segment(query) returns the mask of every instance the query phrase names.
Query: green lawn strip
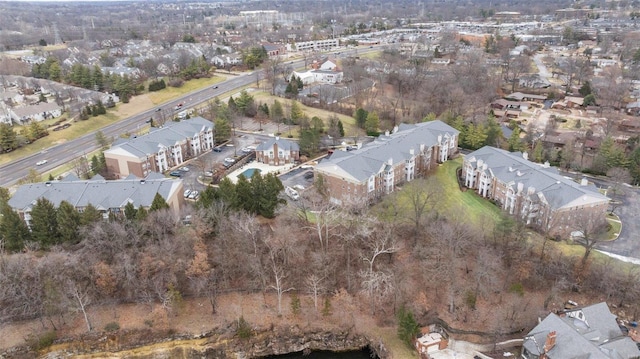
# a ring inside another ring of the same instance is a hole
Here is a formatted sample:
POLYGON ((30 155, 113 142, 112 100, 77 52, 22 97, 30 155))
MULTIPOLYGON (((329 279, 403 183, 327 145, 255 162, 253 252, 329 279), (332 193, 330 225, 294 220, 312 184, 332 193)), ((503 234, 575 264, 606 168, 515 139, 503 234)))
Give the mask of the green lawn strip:
POLYGON ((487 221, 494 223, 502 219, 504 215, 499 207, 488 200, 476 194, 473 190, 461 191, 456 180, 456 169, 462 165, 462 157, 448 161, 438 167, 435 174, 442 189, 444 196, 442 203, 438 206, 441 214, 450 214, 454 218, 468 219, 471 223, 479 225, 483 224, 486 225, 487 221))
MULTIPOLYGON (((93 132, 100 128, 104 127, 120 120, 112 112, 95 117, 91 117, 85 121, 71 122, 71 127, 57 131, 53 131, 52 128, 48 128, 49 135, 39 139, 28 145, 19 148, 11 152, 0 155, 0 164, 7 163, 14 160, 28 156, 57 144, 77 138, 87 133, 93 132)), ((17 134, 21 131, 27 131, 27 127, 20 126, 16 126, 15 130, 17 134)), ((47 120, 53 122, 55 120, 47 120)), ((48 123, 44 122, 45 126, 48 123)))
POLYGON ((186 82, 180 87, 168 87, 160 91, 152 92, 148 93, 150 100, 156 105, 162 104, 171 100, 189 93, 215 84, 223 81, 227 78, 217 75, 210 78, 203 78, 191 80, 186 82))

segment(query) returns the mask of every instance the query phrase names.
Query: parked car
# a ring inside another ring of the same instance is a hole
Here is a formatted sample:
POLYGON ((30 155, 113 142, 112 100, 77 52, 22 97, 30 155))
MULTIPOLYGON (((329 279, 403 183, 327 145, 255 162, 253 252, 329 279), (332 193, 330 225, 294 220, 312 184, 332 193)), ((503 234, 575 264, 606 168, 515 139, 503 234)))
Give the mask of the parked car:
POLYGON ((306 173, 305 172, 304 177, 306 179, 312 179, 314 176, 313 172, 310 171, 306 173))
POLYGON ((220 147, 214 147, 213 150, 215 152, 222 152, 222 148, 220 147))
POLYGON ((225 157, 224 162, 232 164, 236 162, 235 159, 231 158, 226 158, 225 157))
POLYGON ((184 166, 177 169, 180 171, 185 172, 189 172, 190 169, 188 167, 184 166))
POLYGON ((171 173, 170 171, 170 176, 175 177, 180 177, 182 176, 182 172, 180 171, 172 171, 171 173))
POLYGON ((40 160, 42 161, 39 161, 35 164, 38 166, 40 166, 45 164, 49 161, 45 160, 40 160))
POLYGON ((299 199, 299 195, 297 191, 294 189, 290 187, 286 187, 285 189, 285 193, 292 199, 294 200, 298 200, 299 199))
POLYGON ((241 149, 242 152, 247 154, 252 152, 252 150, 247 147, 245 147, 241 149))
POLYGON ((188 198, 192 191, 189 189, 188 189, 184 191, 184 198, 188 198))
POLYGON ((197 199, 199 195, 199 192, 196 190, 192 191, 191 192, 188 196, 189 199, 197 199))
POLYGON ((295 188, 297 190, 301 191, 305 189, 305 187, 303 185, 297 184, 292 187, 295 188))
POLYGON ((213 172, 211 171, 205 171, 204 174, 205 177, 213 177, 213 172))

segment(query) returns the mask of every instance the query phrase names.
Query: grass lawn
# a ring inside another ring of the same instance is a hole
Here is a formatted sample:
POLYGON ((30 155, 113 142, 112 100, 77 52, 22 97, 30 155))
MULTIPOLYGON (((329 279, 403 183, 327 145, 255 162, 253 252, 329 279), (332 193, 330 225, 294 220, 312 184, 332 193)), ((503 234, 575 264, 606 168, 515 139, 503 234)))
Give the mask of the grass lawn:
MULTIPOLYGON (((106 113, 108 114, 92 117, 85 121, 73 122, 69 128, 58 131, 53 131, 49 128, 49 135, 39 139, 29 145, 17 149, 11 152, 0 155, 0 164, 6 163, 17 159, 25 157, 57 144, 60 144, 97 130, 98 129, 115 122, 120 119, 113 113, 106 113)), ((16 133, 20 133, 20 131, 24 131, 24 127, 20 126, 15 126, 16 133)), ((56 120, 48 120, 47 122, 42 123, 47 124, 56 120)))
POLYGON ((225 78, 216 74, 210 78, 204 78, 191 80, 184 83, 180 88, 168 87, 160 91, 148 93, 148 96, 154 105, 158 105, 199 89, 207 87, 225 80, 225 78))
POLYGON ((442 213, 451 215, 451 218, 463 218, 469 220, 471 223, 485 226, 489 223, 494 223, 501 220, 503 216, 501 209, 486 199, 479 196, 472 190, 468 190, 464 192, 460 191, 456 177, 456 169, 462 165, 462 156, 456 159, 448 161, 439 166, 435 174, 444 196, 444 200, 439 207, 442 213))

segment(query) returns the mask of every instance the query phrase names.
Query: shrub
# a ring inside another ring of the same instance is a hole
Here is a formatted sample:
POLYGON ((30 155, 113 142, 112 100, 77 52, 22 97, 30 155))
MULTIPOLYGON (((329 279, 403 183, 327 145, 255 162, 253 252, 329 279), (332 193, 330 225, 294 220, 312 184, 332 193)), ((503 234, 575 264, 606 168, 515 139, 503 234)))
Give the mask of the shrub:
POLYGON ((509 292, 515 293, 521 296, 524 296, 524 288, 522 284, 520 283, 513 283, 509 288, 509 292))
POLYGON ((120 329, 120 327, 119 323, 115 322, 111 322, 107 324, 106 324, 104 328, 105 331, 110 332, 116 331, 120 329))
POLYGON ((301 303, 299 298, 296 293, 292 293, 291 298, 291 309, 293 314, 295 315, 299 315, 301 311, 301 303))
POLYGON ((410 347, 412 347, 414 339, 420 331, 420 328, 411 311, 408 310, 407 311, 403 305, 399 310, 397 315, 398 319, 398 327, 397 331, 398 337, 410 347))
POLYGON ((326 317, 326 316, 330 316, 332 312, 332 307, 329 296, 326 298, 325 299, 324 304, 322 310, 322 315, 326 317))
POLYGON ((57 338, 57 334, 55 330, 52 330, 36 335, 31 334, 26 340, 28 346, 34 350, 38 351, 46 348, 52 345, 56 338, 57 338))
POLYGON ((164 80, 162 79, 161 79, 157 81, 153 81, 149 83, 148 90, 150 92, 158 91, 163 89, 166 88, 166 84, 164 80))
POLYGON ((177 87, 175 88, 181 87, 184 83, 185 82, 181 79, 177 78, 169 81, 168 85, 172 87, 177 87))
POLYGON ((246 339, 250 338, 252 333, 250 324, 245 320, 243 316, 241 316, 238 320, 237 322, 236 335, 242 339, 246 339))
POLYGON ((467 291, 465 294, 465 303, 467 306, 469 308, 473 310, 477 309, 476 308, 477 297, 475 293, 472 291, 467 291))

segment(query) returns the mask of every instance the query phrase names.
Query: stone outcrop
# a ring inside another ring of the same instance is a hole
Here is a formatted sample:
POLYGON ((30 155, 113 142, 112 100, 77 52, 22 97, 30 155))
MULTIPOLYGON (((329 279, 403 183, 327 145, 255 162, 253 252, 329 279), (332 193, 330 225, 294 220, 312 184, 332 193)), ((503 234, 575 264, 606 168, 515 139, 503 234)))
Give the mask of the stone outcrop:
MULTIPOLYGON (((163 333, 152 333, 148 330, 134 331, 121 331, 104 335, 92 335, 91 337, 75 338, 53 345, 47 353, 40 353, 39 358, 94 358, 98 357, 113 358, 131 358, 140 359, 173 358, 194 359, 199 358, 236 359, 248 359, 295 352, 323 350, 338 352, 360 350, 368 346, 378 353, 381 359, 389 358, 382 343, 374 343, 368 338, 347 329, 324 330, 320 329, 303 329, 297 326, 254 328, 251 336, 245 339, 239 338, 231 328, 219 329, 196 336, 173 335, 162 337, 163 333)), ((4 352, 1 358, 20 358, 25 356, 19 355, 13 356, 4 352)))

